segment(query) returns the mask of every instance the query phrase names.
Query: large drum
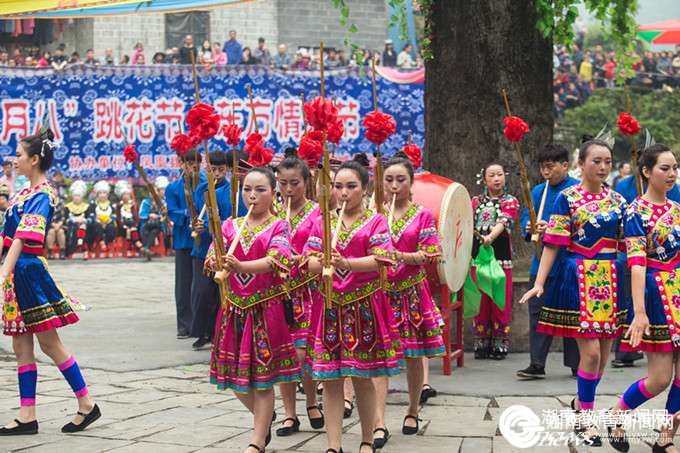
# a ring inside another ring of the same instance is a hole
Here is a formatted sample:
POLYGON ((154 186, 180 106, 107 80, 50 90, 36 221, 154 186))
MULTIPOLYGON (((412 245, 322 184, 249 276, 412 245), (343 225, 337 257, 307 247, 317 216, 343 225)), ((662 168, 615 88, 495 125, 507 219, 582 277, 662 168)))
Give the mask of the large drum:
POLYGON ((463 286, 469 269, 473 238, 473 213, 469 193, 465 187, 447 178, 426 172, 417 174, 412 188, 414 201, 419 204, 430 209, 433 213, 442 243, 443 254, 441 262, 437 265, 428 266, 428 280, 434 291, 442 284, 446 284, 451 293, 455 293, 463 286))

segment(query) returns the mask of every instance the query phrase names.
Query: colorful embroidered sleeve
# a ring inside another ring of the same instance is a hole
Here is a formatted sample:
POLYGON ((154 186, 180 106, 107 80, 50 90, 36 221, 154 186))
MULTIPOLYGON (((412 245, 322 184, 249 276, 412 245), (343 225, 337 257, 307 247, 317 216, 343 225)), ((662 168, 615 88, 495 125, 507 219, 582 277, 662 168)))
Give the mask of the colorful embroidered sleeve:
POLYGON ((371 221, 370 234, 367 253, 373 255, 380 263, 391 265, 395 264, 394 255, 394 249, 391 236, 389 232, 387 220, 383 215, 376 214, 371 221))
POLYGON ((266 255, 271 258, 271 261, 278 270, 288 273, 290 271, 291 263, 291 251, 289 235, 288 223, 282 220, 276 220, 277 224, 273 228, 272 235, 268 245, 266 255))
POLYGON ((322 226, 321 217, 319 217, 319 221, 313 226, 310 234, 303 248, 302 254, 307 257, 313 256, 318 258, 322 256, 322 226))
POLYGON ((624 219, 624 233, 628 266, 631 267, 635 265, 642 266, 647 266, 647 252, 646 254, 647 241, 646 232, 643 221, 639 212, 636 211, 637 203, 633 203, 629 208, 624 219))
POLYGON ((420 218, 418 240, 418 250, 424 252, 428 258, 434 258, 442 255, 442 253, 440 240, 438 232, 435 226, 433 215, 429 209, 423 209, 420 214, 420 218))
POLYGON ((562 193, 560 193, 555 201, 552 214, 548 223, 546 231, 544 235, 543 242, 549 244, 560 246, 569 246, 571 239, 571 219, 568 198, 562 193))
POLYGON ((51 210, 49 194, 40 192, 31 197, 25 202, 22 216, 16 230, 14 238, 41 245, 43 245, 46 231, 46 222, 51 210))
POLYGON ((506 194, 503 197, 500 202, 500 213, 498 218, 498 222, 503 223, 507 232, 510 233, 513 227, 515 222, 518 218, 519 206, 518 200, 514 197, 506 194))

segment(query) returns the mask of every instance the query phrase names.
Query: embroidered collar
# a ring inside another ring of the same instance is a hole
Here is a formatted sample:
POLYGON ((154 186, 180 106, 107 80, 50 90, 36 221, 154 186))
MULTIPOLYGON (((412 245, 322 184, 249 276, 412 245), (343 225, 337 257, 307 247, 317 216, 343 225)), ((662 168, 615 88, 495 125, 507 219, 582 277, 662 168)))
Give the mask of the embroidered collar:
MULTIPOLYGON (((271 215, 264 222, 256 226, 251 230, 246 227, 243 230, 240 239, 241 246, 245 254, 247 254, 255 241, 258 237, 272 226, 278 218, 278 217, 271 215)), ((236 218, 234 222, 236 225, 236 229, 240 228, 246 217, 236 218)))
POLYGON ((56 206, 58 202, 58 198, 55 191, 47 181, 45 181, 31 188, 26 188, 15 194, 12 198, 7 209, 9 210, 16 205, 21 209, 26 201, 36 194, 41 193, 46 193, 48 196, 52 207, 56 206))
MULTIPOLYGON (((365 209, 361 216, 355 220, 348 230, 341 229, 338 235, 338 245, 342 246, 342 248, 346 248, 349 243, 356 233, 367 224, 369 220, 373 217, 374 211, 370 209, 365 209)), ((334 230, 337 225, 338 219, 336 215, 332 219, 332 226, 334 230)))
POLYGON ((414 220, 416 216, 423 208, 417 204, 411 203, 402 217, 397 220, 393 221, 391 228, 391 233, 393 241, 396 242, 398 241, 403 233, 414 220))
POLYGON ((294 216, 290 220, 291 236, 295 233, 298 227, 307 219, 314 209, 316 205, 313 201, 309 200, 304 204, 302 209, 294 216))

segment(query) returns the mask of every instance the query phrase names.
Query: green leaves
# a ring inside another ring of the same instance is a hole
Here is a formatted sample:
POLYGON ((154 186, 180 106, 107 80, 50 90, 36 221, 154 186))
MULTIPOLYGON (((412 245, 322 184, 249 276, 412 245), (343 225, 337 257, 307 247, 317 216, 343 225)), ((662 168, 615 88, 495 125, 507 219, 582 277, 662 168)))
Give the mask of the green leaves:
MULTIPOLYGON (((622 84, 625 79, 632 76, 632 66, 635 62, 634 52, 635 48, 635 35, 637 24, 635 20, 638 4, 637 0, 583 0, 586 9, 602 23, 603 31, 607 37, 613 43, 619 69, 624 69, 617 77, 617 83, 622 84)), ((535 0, 535 6, 537 14, 537 29, 546 36, 552 36, 554 42, 569 46, 574 42, 574 24, 578 14, 578 5, 582 0, 535 0)))
MULTIPOLYGON (((597 89, 583 106, 566 110, 565 116, 556 132, 564 134, 564 141, 578 144, 583 133, 593 135, 602 124, 608 124, 617 140, 616 150, 619 157, 629 155, 627 150, 622 149, 629 146, 628 140, 620 134, 614 124, 619 112, 627 110, 625 97, 622 89, 597 89)), ((633 108, 633 114, 638 120, 643 128, 647 128, 658 143, 664 143, 676 150, 680 144, 680 91, 670 92, 662 90, 640 93, 631 89, 631 97, 633 108)), ((638 145, 644 145, 644 138, 640 136, 638 145)))

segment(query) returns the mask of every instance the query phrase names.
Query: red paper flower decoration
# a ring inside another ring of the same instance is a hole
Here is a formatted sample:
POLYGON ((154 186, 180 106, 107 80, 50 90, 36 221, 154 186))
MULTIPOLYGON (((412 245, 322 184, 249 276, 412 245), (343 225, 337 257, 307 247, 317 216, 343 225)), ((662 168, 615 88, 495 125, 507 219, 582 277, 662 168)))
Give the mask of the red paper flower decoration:
POLYGON ((331 100, 327 100, 319 96, 313 100, 304 104, 304 110, 307 122, 315 129, 321 131, 326 130, 337 121, 338 110, 331 100))
POLYGON ((298 157, 306 162, 310 168, 317 168, 323 154, 323 134, 318 131, 310 131, 302 137, 298 150, 298 157))
POLYGON ((396 132, 396 122, 392 116, 378 111, 373 111, 366 115, 362 123, 366 129, 365 136, 368 140, 377 145, 384 143, 387 139, 390 136, 396 132))
POLYGON ((124 149, 123 154, 126 161, 130 163, 134 163, 138 158, 138 154, 136 150, 134 145, 127 145, 124 149))
POLYGON ((616 123, 618 127, 621 134, 627 136, 631 136, 635 135, 640 132, 641 128, 637 120, 630 114, 625 112, 621 112, 618 118, 616 123))
POLYGON ((343 136, 344 132, 344 126, 343 121, 339 119, 329 127, 327 131, 327 139, 329 142, 338 145, 343 136))
POLYGON ((225 138, 228 144, 234 147, 240 143, 243 131, 241 127, 235 124, 230 124, 222 127, 222 131, 225 138))
POLYGON ((505 127, 503 131, 506 138, 511 142, 518 142, 522 140, 525 134, 531 131, 530 130, 526 122, 520 118, 516 116, 507 116, 503 120, 505 127))
POLYGON ((196 127, 204 118, 214 113, 214 107, 210 105, 203 103, 197 103, 191 108, 187 114, 186 118, 186 122, 190 128, 196 127))
POLYGON ((249 154, 256 151, 259 147, 260 148, 264 147, 264 138, 258 132, 250 133, 246 139, 245 144, 244 151, 249 154))
POLYGON ((192 142, 191 138, 187 135, 182 133, 177 133, 173 138, 170 144, 171 149, 175 150, 175 151, 179 156, 183 156, 187 154, 190 148, 192 148, 192 142))
POLYGON ((408 158, 416 169, 420 167, 422 162, 422 154, 421 150, 417 145, 413 144, 408 144, 401 150, 408 158))
POLYGON ((190 109, 187 115, 186 121, 189 126, 191 133, 202 141, 212 138, 219 131, 220 119, 219 115, 215 114, 212 106, 202 103, 198 103, 190 109))
POLYGON ((268 165, 272 161, 273 157, 273 150, 263 146, 259 146, 251 151, 248 159, 248 163, 255 167, 262 167, 268 165))

